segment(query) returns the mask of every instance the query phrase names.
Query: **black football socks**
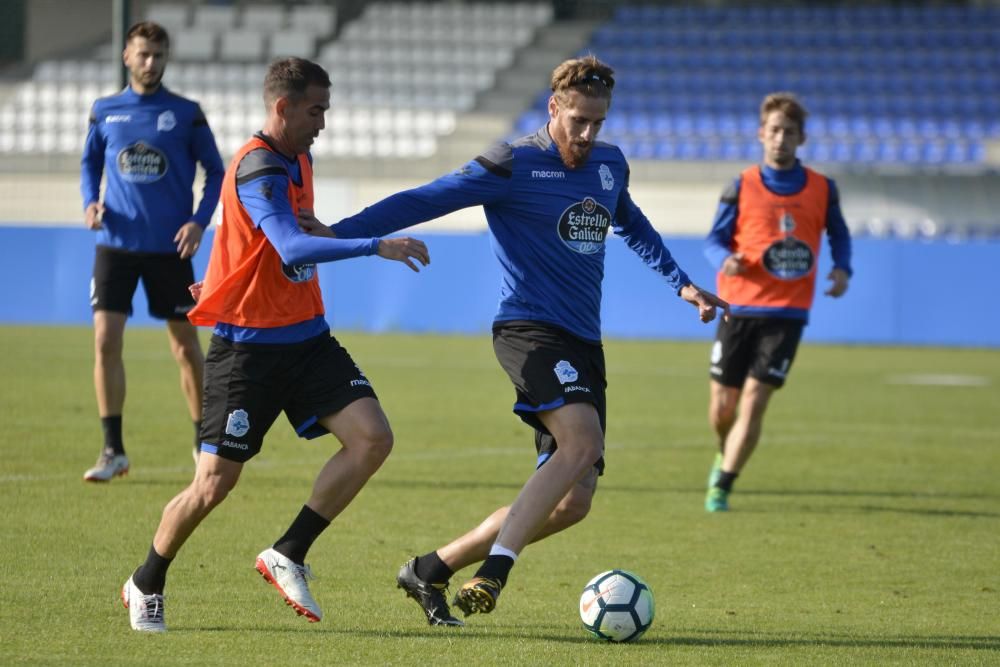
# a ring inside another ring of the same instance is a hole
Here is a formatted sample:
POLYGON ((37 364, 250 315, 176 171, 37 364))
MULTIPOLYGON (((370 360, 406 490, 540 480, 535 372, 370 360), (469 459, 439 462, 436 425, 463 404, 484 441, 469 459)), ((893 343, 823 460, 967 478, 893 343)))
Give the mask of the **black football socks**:
POLYGON ((280 553, 299 565, 303 565, 306 554, 317 537, 329 526, 330 522, 305 505, 302 509, 285 534, 274 544, 273 548, 280 553))
POLYGON ((433 584, 446 584, 454 573, 443 561, 439 556, 435 550, 416 559, 415 570, 417 577, 423 581, 433 584))
POLYGON ((122 436, 122 415, 101 417, 102 428, 104 435, 104 448, 109 451, 114 455, 121 455, 125 454, 122 436))
POLYGON ((477 571, 475 576, 485 578, 494 579, 500 581, 501 587, 505 586, 510 572, 514 564, 514 559, 509 556, 503 555, 489 555, 477 571))
POLYGON ((159 555, 151 544, 146 561, 133 573, 132 578, 134 584, 144 595, 162 594, 164 589, 167 570, 173 559, 169 559, 159 555))
POLYGON ((727 492, 731 491, 734 482, 738 476, 739 473, 720 471, 719 477, 715 484, 715 486, 727 492))

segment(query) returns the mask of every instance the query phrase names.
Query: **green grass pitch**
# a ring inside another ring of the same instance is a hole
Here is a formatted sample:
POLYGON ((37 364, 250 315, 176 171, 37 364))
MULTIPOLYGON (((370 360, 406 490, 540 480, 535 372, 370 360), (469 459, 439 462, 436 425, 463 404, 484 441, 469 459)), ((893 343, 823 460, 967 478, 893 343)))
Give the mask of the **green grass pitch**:
POLYGON ((0 485, 3 519, 0 597, 0 664, 120 665, 344 665, 348 664, 699 665, 1000 664, 1000 351, 803 345, 788 384, 773 400, 759 449, 738 482, 728 515, 708 515, 701 507, 714 445, 706 420, 708 342, 609 341, 606 346, 609 375, 608 468, 587 521, 524 552, 493 615, 472 617, 466 629, 428 628, 416 605, 395 588, 395 571, 407 558, 437 546, 514 497, 534 465, 530 432, 512 415, 513 391, 493 357, 488 335, 465 337, 342 334, 340 338, 373 381, 396 433, 395 452, 351 507, 318 541, 308 559, 319 578, 311 584, 326 618, 316 625, 295 616, 253 570, 254 556, 281 534, 306 497, 314 475, 336 446, 333 438, 299 442, 282 419, 230 498, 196 532, 172 567, 167 592, 167 635, 151 637, 130 631, 117 591, 145 555, 162 508, 192 477, 189 425, 163 329, 130 329, 125 340, 129 384, 124 429, 133 472, 107 485, 87 485, 80 478, 96 456, 101 438, 93 399, 91 331, 87 328, 0 327, 0 411, 3 427, 0 485), (633 570, 652 584, 658 617, 644 638, 634 645, 608 645, 588 638, 576 614, 578 594, 592 575, 615 567, 633 570))

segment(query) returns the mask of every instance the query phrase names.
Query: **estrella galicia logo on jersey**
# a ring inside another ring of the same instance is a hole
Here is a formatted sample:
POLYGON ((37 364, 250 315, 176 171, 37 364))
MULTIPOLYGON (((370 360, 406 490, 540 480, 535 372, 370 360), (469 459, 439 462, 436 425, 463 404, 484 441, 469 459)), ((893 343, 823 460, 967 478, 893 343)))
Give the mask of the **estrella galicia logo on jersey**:
POLYGON ((465 165, 455 171, 455 175, 460 176, 470 176, 473 172, 471 166, 465 165))
POLYGON ((316 274, 316 264, 305 264, 289 265, 282 263, 282 270, 285 276, 294 283, 301 283, 311 280, 316 274))
POLYGON ((574 382, 579 378, 578 371, 566 360, 560 360, 553 369, 559 382, 564 385, 570 382, 574 382))
POLYGON ((810 273, 814 265, 814 257, 812 249, 805 243, 793 237, 787 237, 772 244, 763 254, 763 264, 767 271, 776 277, 783 280, 792 280, 800 278, 810 273))
POLYGON ((591 197, 586 197, 583 201, 574 204, 566 209, 560 217, 558 224, 558 233, 563 242, 573 250, 582 254, 592 254, 598 252, 603 246, 612 217, 609 210, 591 197))
POLYGON ((599 177, 600 175, 602 189, 608 191, 612 190, 614 186, 614 178, 610 169, 607 165, 602 163, 599 168, 599 177))
POLYGON ((138 142, 121 150, 117 157, 117 164, 119 172, 124 180, 128 182, 144 184, 153 183, 164 176, 168 168, 168 163, 166 155, 156 148, 142 142, 138 142))
POLYGON ((249 431, 250 425, 248 413, 242 409, 236 409, 228 415, 225 432, 237 438, 242 437, 249 431))
POLYGON ((157 131, 168 132, 176 127, 176 116, 172 110, 167 110, 158 115, 157 121, 157 131))

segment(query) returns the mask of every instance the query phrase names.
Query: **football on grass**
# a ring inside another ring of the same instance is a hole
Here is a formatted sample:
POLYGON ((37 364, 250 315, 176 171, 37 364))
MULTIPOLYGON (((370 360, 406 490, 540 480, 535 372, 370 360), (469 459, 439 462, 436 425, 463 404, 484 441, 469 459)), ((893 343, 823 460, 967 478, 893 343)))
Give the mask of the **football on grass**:
POLYGON ((642 578, 628 571, 615 569, 597 575, 587 583, 580 598, 579 611, 585 628, 596 637, 613 642, 628 642, 639 638, 651 625, 655 614, 655 606, 652 590, 642 578))

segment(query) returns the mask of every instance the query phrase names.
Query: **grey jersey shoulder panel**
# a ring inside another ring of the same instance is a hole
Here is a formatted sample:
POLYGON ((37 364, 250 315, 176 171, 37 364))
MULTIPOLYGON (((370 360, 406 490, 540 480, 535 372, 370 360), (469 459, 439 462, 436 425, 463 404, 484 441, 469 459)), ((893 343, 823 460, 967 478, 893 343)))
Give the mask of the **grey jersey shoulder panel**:
POLYGON ((737 181, 731 181, 724 189, 720 197, 721 203, 733 205, 738 203, 739 193, 737 181))
POLYGON ((262 148, 256 148, 245 155, 241 160, 236 171, 236 181, 238 186, 260 177, 270 175, 280 175, 289 176, 285 161, 280 156, 269 150, 262 148))
POLYGON ((511 178, 513 169, 513 151, 511 145, 506 142, 497 142, 483 153, 474 159, 488 171, 498 176, 505 178, 511 178))

